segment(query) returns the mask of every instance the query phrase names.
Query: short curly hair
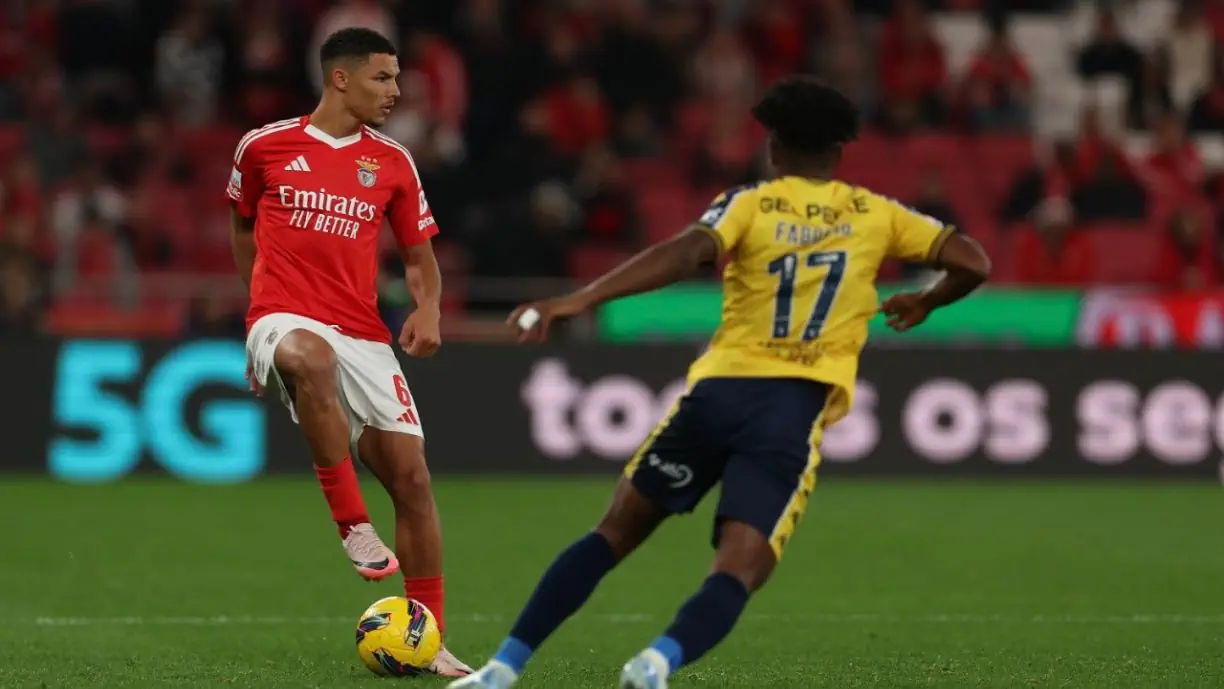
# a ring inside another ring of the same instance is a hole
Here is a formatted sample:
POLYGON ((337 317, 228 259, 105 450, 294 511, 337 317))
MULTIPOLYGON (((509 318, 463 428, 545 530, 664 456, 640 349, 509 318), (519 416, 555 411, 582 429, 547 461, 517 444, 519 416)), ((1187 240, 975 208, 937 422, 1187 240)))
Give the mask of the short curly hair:
POLYGON ((753 116, 786 148, 800 154, 819 155, 831 153, 843 145, 857 138, 860 126, 858 107, 843 94, 813 76, 795 75, 784 79, 773 85, 752 110, 753 116))
POLYGON ((373 54, 384 54, 395 55, 396 51, 392 42, 381 34, 371 29, 360 27, 350 27, 336 31, 327 37, 319 50, 320 63, 325 67, 340 59, 355 59, 364 60, 373 54))

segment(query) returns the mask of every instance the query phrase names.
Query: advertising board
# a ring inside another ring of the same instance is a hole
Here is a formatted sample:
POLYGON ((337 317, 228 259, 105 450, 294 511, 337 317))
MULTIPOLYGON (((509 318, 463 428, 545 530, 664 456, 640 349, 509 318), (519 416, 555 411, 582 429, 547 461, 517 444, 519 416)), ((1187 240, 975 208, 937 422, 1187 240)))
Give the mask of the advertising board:
MULTIPOLYGON (((926 351, 869 351, 863 362, 853 412, 826 433, 823 473, 886 476, 1149 476, 1217 478, 1224 446, 1224 373, 1210 353, 1162 351, 986 350, 926 351)), ((263 474, 307 472, 311 466, 298 430, 275 399, 254 399, 246 389, 243 346, 230 340, 148 344, 128 341, 67 341, 5 346, 5 380, 18 391, 3 422, 12 453, 3 466, 77 482, 110 482, 136 472, 159 472, 198 482, 241 482, 263 474)), ((684 387, 684 373, 696 349, 677 345, 517 347, 449 344, 433 360, 404 360, 405 371, 422 414, 431 466, 436 474, 600 474, 616 472, 684 387)))

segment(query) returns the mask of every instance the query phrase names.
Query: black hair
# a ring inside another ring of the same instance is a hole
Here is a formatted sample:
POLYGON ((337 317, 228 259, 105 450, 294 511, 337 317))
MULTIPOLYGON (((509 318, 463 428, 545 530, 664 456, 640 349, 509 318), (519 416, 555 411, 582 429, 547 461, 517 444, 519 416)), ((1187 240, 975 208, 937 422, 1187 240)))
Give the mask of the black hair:
POLYGON ((768 130, 783 147, 796 153, 806 155, 827 155, 835 152, 844 144, 857 138, 860 125, 858 107, 840 92, 812 76, 796 75, 784 79, 773 85, 751 111, 755 119, 768 130))
POLYGON ((368 59, 369 55, 378 54, 396 55, 396 50, 391 41, 381 34, 371 29, 359 27, 351 27, 336 31, 326 38, 320 49, 320 63, 325 67, 340 59, 368 59))

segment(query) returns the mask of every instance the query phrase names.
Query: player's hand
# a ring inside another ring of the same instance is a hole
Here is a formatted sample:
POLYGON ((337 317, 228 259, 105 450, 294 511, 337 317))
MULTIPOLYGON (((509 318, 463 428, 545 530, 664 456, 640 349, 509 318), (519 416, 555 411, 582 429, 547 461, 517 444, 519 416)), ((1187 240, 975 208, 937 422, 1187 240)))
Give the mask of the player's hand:
POLYGON ((264 393, 264 387, 259 382, 257 377, 255 376, 252 363, 248 360, 246 367, 245 376, 251 391, 257 396, 262 397, 264 393))
POLYGON ((544 342, 547 338, 550 326, 555 319, 569 317, 582 313, 588 308, 586 302, 575 294, 563 297, 521 305, 512 312, 506 322, 517 335, 518 342, 544 342), (529 320, 519 321, 532 310, 539 316, 533 322, 529 320), (522 327, 529 322, 528 327, 522 327))
POLYGON ((899 293, 885 300, 881 306, 881 311, 887 315, 886 324, 897 332, 904 332, 924 322, 931 312, 931 308, 920 293, 899 293))
POLYGON ((440 313, 434 308, 418 308, 408 316, 403 326, 399 339, 400 345, 408 355, 416 357, 430 357, 437 351, 441 343, 440 326, 440 313))

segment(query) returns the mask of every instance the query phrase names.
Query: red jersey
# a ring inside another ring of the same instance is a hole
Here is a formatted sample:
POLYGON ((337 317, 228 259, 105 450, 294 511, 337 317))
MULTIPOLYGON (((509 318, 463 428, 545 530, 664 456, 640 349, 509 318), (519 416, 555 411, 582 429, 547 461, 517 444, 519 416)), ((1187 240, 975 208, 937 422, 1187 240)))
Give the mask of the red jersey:
POLYGON ((305 116, 266 125, 245 135, 238 144, 226 197, 243 217, 255 217, 256 256, 251 283, 247 328, 266 314, 284 312, 312 318, 355 338, 391 343, 391 336, 378 314, 376 285, 379 266, 379 233, 386 218, 400 247, 423 243, 439 232, 409 151, 395 141, 368 127, 340 140, 315 128, 305 116))

